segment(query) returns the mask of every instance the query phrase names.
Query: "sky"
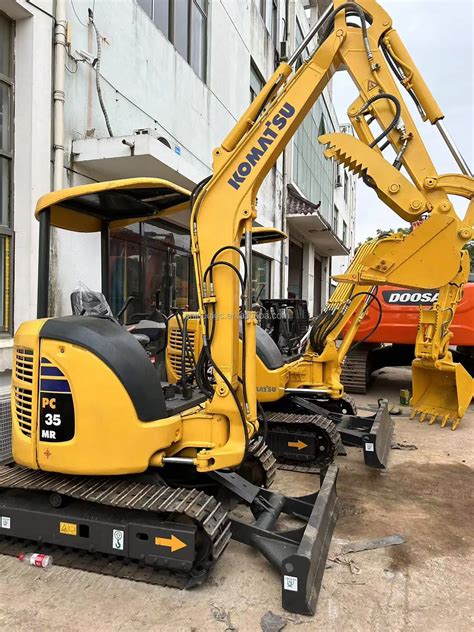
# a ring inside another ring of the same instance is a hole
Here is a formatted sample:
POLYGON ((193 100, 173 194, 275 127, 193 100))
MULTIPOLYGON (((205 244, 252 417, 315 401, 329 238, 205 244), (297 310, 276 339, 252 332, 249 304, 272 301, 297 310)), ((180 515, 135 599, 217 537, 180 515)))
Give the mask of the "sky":
MULTIPOLYGON (((474 154, 474 133, 473 129, 474 105, 474 0, 381 0, 380 4, 391 15, 394 27, 397 31, 445 116, 443 122, 472 170, 474 154)), ((356 244, 375 234, 377 228, 388 229, 408 225, 380 201, 375 194, 358 179, 357 195, 356 244)), ((428 122, 423 123, 408 93, 400 85, 400 91, 409 108, 438 173, 460 172, 437 129, 428 122)), ((345 72, 337 72, 334 82, 334 103, 340 123, 347 122, 347 108, 357 96, 357 90, 345 72)))

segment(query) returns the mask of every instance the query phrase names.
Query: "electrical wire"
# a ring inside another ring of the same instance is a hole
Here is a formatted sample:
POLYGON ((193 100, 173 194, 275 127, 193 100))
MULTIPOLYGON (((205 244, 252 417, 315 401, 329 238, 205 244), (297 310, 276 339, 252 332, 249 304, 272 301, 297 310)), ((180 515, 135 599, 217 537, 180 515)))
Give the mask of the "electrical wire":
POLYGON ((88 28, 88 24, 84 23, 80 18, 75 8, 73 0, 70 0, 73 11, 76 17, 80 24, 86 28, 88 28))
POLYGON ((114 137, 109 118, 103 98, 100 80, 101 77, 100 70, 102 47, 101 35, 94 21, 92 9, 89 9, 89 19, 94 29, 96 36, 97 53, 95 63, 93 65, 96 75, 96 86, 99 103, 104 116, 105 122, 110 137, 114 137))

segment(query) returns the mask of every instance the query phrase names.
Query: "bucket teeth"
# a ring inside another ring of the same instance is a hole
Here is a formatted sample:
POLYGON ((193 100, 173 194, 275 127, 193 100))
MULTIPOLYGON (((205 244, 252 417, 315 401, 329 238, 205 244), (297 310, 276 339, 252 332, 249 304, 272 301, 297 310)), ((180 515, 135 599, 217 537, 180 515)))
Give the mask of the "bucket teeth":
POLYGON ((450 426, 451 430, 455 430, 459 425, 462 419, 458 417, 452 417, 448 414, 441 415, 435 411, 431 410, 426 411, 418 408, 413 408, 410 414, 409 418, 412 420, 419 416, 419 422, 422 423, 429 417, 428 424, 433 425, 440 417, 440 425, 442 429, 447 426, 449 422, 452 422, 450 426))

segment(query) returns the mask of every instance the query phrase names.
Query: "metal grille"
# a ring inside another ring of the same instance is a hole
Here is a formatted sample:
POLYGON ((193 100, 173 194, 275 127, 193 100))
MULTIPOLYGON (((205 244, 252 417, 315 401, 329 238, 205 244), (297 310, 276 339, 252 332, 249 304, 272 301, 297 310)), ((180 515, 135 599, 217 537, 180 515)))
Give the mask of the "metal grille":
MULTIPOLYGON (((168 356, 170 364, 178 377, 182 377, 181 373, 182 365, 182 354, 183 338, 180 330, 177 328, 171 330, 169 334, 169 343, 168 356)), ((195 331, 192 330, 187 332, 189 342, 189 346, 194 352, 195 344, 195 331)), ((193 366, 187 353, 185 356, 185 371, 187 372, 192 370, 193 366)))
POLYGON ((12 445, 11 422, 11 405, 10 394, 6 393, 3 397, 0 395, 0 463, 10 461, 12 457, 12 445))
POLYGON ((29 389, 20 388, 15 386, 14 389, 15 403, 16 421, 22 433, 28 437, 31 437, 32 419, 32 391, 29 389))
MULTIPOLYGON (((172 329, 169 336, 169 344, 173 349, 181 351, 182 345, 182 335, 179 329, 172 329)), ((187 330, 187 335, 192 348, 194 348, 195 332, 191 330, 187 330)))
POLYGON ((17 379, 28 383, 33 383, 34 357, 34 350, 27 348, 17 348, 15 352, 15 371, 17 379))

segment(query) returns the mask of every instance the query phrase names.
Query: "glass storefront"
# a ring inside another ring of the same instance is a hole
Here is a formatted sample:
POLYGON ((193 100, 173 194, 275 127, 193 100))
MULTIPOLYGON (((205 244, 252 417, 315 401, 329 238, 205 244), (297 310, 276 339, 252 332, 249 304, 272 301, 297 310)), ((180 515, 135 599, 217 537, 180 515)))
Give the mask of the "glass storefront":
POLYGON ((271 260, 254 252, 252 256, 252 302, 256 303, 261 299, 266 299, 271 297, 271 260))
POLYGON ((189 233, 185 229, 163 222, 151 222, 138 224, 112 232, 110 252, 111 295, 110 300, 113 313, 117 313, 124 304, 129 296, 134 297, 125 314, 125 322, 129 322, 138 315, 144 318, 157 310, 169 315, 174 307, 195 310, 197 306, 189 233))

